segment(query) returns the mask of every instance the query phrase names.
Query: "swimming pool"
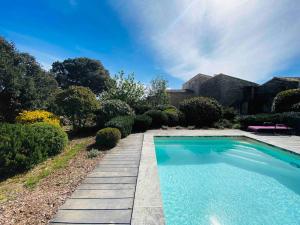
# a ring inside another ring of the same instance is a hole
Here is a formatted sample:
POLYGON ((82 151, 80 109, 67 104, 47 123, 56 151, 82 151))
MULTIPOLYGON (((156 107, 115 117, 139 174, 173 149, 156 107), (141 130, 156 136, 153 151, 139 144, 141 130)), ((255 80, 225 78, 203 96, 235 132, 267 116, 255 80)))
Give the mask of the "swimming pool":
POLYGON ((165 219, 167 225, 300 225, 300 156, 263 143, 247 138, 223 137, 154 137, 155 147, 165 219))

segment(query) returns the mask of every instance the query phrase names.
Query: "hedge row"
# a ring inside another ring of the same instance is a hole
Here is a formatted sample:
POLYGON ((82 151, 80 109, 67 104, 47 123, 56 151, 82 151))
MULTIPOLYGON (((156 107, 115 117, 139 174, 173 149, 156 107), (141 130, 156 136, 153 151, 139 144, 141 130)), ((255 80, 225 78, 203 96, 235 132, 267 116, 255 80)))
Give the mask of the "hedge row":
POLYGON ((65 147, 68 141, 67 135, 60 127, 51 125, 46 123, 36 123, 32 125, 12 124, 0 124, 0 171, 1 177, 6 177, 28 170, 48 157, 55 155, 62 151, 65 147))
POLYGON ((259 114, 253 115, 243 116, 239 118, 239 121, 241 125, 241 128, 246 129, 248 126, 253 125, 262 125, 266 122, 270 122, 276 124, 285 124, 290 126, 294 128, 299 131, 300 131, 300 112, 287 112, 283 113, 265 114, 259 114))

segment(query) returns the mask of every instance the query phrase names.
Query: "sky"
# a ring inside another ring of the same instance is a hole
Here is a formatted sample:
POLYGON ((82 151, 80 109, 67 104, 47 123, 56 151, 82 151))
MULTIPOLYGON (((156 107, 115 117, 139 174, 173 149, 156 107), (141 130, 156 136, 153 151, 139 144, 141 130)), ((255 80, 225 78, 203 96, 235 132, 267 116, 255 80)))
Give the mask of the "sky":
POLYGON ((200 73, 211 75, 222 73, 252 81, 262 83, 275 76, 300 76, 300 1, 293 0, 155 0, 11 0, 0 0, 0 35, 13 42, 20 51, 27 52, 35 56, 37 60, 46 70, 50 69, 53 62, 76 57, 88 57, 100 60, 109 71, 112 76, 122 69, 127 73, 135 73, 136 79, 146 84, 157 75, 162 76, 169 81, 169 88, 180 88, 183 82, 200 73))

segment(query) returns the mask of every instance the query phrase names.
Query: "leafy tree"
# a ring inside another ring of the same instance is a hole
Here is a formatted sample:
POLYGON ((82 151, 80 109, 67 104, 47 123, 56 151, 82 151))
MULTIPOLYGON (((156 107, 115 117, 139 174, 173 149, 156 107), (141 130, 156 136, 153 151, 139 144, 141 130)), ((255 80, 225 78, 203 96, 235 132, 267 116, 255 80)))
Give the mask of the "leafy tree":
POLYGON ((102 91, 106 89, 105 86, 105 82, 109 77, 109 72, 104 67, 100 61, 87 58, 75 58, 73 59, 67 59, 62 62, 57 61, 53 63, 51 71, 54 75, 60 87, 65 88, 73 85, 78 86, 82 86, 90 88, 98 96, 102 91))
POLYGON ((41 68, 39 64, 35 61, 34 57, 26 53, 19 53, 13 44, 0 37, 0 120, 12 122, 17 114, 21 111, 48 107, 49 100, 57 88, 57 83, 51 74, 48 73, 41 68))
POLYGON ((55 102, 58 106, 59 111, 58 114, 68 117, 72 123, 75 130, 76 129, 81 128, 87 125, 94 117, 94 112, 99 108, 99 104, 94 93, 88 88, 80 86, 70 86, 69 88, 57 94, 55 102))
POLYGON ((165 105, 169 103, 169 100, 167 92, 166 92, 168 84, 168 81, 159 76, 156 77, 156 78, 152 80, 148 91, 148 95, 147 98, 149 103, 154 106, 159 105, 165 105))
POLYGON ((124 71, 120 71, 119 74, 114 76, 115 77, 108 81, 107 80, 107 84, 108 90, 104 92, 101 96, 101 99, 104 100, 118 99, 123 101, 125 102, 132 107, 140 102, 143 98, 145 94, 145 90, 144 85, 137 81, 135 81, 134 74, 129 74, 126 78, 124 71))

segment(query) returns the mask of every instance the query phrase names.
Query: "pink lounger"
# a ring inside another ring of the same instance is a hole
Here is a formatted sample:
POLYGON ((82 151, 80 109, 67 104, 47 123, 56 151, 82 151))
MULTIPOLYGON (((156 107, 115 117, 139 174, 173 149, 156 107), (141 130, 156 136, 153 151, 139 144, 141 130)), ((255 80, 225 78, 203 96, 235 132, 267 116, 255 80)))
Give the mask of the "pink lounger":
POLYGON ((275 125, 270 125, 254 126, 248 126, 248 130, 256 132, 263 131, 289 131, 293 129, 283 124, 277 124, 275 125))

